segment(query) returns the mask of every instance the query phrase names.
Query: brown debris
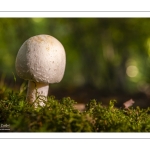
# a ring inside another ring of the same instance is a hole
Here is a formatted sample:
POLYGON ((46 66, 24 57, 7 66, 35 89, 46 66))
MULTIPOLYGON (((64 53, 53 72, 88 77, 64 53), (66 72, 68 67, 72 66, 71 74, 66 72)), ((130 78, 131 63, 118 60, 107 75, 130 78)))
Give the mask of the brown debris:
POLYGON ((132 105, 136 102, 132 100, 134 99, 131 99, 123 103, 124 108, 127 109, 132 106, 132 105))
POLYGON ((74 108, 77 109, 82 112, 83 111, 85 110, 85 104, 81 104, 83 103, 79 104, 76 104, 75 103, 74 108))

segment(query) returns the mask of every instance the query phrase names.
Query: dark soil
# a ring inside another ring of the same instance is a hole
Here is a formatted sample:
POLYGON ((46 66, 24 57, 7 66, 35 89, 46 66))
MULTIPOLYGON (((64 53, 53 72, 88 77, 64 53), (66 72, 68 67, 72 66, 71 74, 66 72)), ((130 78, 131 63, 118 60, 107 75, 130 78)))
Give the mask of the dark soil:
POLYGON ((133 106, 133 107, 140 106, 141 108, 145 108, 150 107, 150 97, 149 97, 145 94, 140 92, 136 93, 134 93, 130 94, 119 91, 113 92, 114 93, 103 91, 101 91, 94 88, 86 87, 75 88, 65 89, 64 88, 60 91, 61 90, 53 90, 49 92, 49 95, 56 95, 54 96, 58 99, 62 99, 64 97, 70 97, 75 100, 75 101, 79 103, 83 103, 85 104, 89 102, 90 100, 95 99, 99 102, 102 102, 103 105, 108 105, 110 100, 114 99, 117 100, 116 107, 122 107, 124 102, 132 98, 135 102, 133 106))

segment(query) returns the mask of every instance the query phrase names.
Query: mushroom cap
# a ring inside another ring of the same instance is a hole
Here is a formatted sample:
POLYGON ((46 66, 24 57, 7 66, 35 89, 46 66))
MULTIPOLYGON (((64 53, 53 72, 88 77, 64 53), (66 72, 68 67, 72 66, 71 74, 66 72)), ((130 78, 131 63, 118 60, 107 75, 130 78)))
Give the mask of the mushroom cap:
POLYGON ((23 43, 18 52, 16 59, 15 68, 16 66, 16 71, 19 77, 24 79, 27 80, 31 80, 36 82, 49 83, 56 83, 61 81, 63 77, 65 69, 66 61, 66 56, 64 48, 62 44, 55 38, 49 35, 38 35, 30 38, 23 43))

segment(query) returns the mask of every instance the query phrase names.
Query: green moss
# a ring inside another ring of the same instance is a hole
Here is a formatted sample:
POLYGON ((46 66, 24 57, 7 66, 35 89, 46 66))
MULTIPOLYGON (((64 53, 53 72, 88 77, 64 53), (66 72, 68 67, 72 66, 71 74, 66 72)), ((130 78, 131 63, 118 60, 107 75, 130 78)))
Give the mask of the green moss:
POLYGON ((91 100, 86 106, 85 111, 81 112, 74 107, 75 101, 68 97, 61 100, 57 100, 54 96, 48 97, 48 101, 46 102, 44 107, 39 106, 35 109, 32 105, 27 103, 24 95, 19 93, 9 92, 5 98, 0 99, 0 124, 9 124, 10 128, 9 132, 150 132, 150 118, 149 111, 150 113, 150 108, 145 109, 141 109, 138 107, 134 108, 126 109, 117 108, 114 106, 116 102, 115 100, 111 100, 108 106, 104 106, 100 103, 95 100, 91 100))

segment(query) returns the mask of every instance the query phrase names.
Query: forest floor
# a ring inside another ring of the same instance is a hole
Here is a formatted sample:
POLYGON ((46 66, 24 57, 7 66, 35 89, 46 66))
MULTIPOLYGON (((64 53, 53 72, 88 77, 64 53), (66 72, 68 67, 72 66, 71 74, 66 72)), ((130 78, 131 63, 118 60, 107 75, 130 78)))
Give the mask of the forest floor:
POLYGON ((150 107, 150 97, 149 97, 145 94, 140 92, 131 94, 120 92, 116 91, 116 93, 106 93, 105 91, 101 91, 93 88, 82 87, 84 88, 73 88, 69 90, 64 90, 66 89, 60 90, 62 91, 53 90, 48 94, 53 95, 58 99, 62 99, 62 97, 69 97, 73 99, 78 103, 79 107, 84 108, 84 105, 90 101, 90 100, 94 99, 98 101, 98 102, 102 102, 103 105, 108 105, 111 99, 112 100, 117 100, 116 107, 122 107, 124 102, 129 101, 127 100, 132 99, 136 102, 133 105, 133 107, 140 106, 141 108, 145 108, 150 107))

